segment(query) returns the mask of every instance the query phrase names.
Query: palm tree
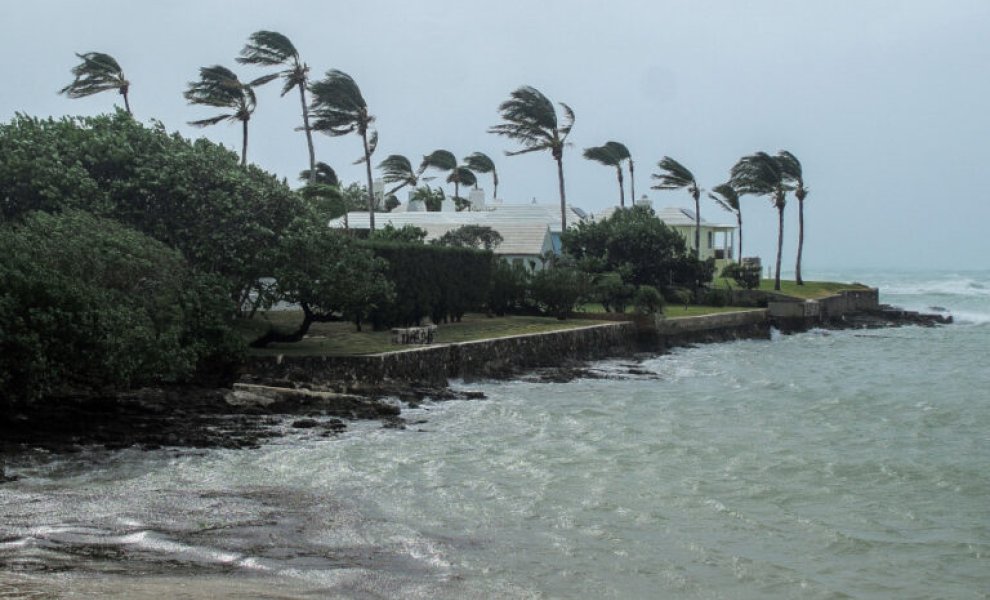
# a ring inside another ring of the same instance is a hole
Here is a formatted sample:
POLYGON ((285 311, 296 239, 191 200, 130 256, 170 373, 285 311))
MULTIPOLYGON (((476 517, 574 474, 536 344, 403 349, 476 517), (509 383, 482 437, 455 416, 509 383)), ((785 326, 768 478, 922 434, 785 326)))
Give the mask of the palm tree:
POLYGON ((455 187, 454 197, 455 203, 459 197, 459 189, 460 185, 471 186, 476 185, 477 179, 474 173, 467 166, 455 166, 446 180, 449 183, 454 183, 455 187))
POLYGON ((609 141, 604 146, 608 148, 617 156, 622 160, 627 160, 628 162, 630 189, 631 187, 630 201, 631 206, 635 206, 635 192, 634 169, 634 164, 630 153, 628 149, 624 144, 614 141, 609 141))
POLYGON ((128 93, 130 84, 116 60, 108 54, 96 52, 89 52, 75 55, 83 61, 71 70, 74 77, 73 81, 58 92, 74 99, 86 97, 98 93, 111 90, 117 90, 119 94, 123 96, 126 113, 132 114, 129 104, 128 93))
POLYGON ((492 198, 497 199, 498 177, 494 161, 488 156, 481 152, 476 152, 464 158, 466 166, 476 174, 483 173, 491 173, 493 180, 493 191, 492 198))
POLYGON ((566 231, 566 198, 562 159, 564 146, 575 121, 574 111, 566 104, 559 103, 564 112, 563 124, 559 123, 553 103, 534 87, 523 86, 511 93, 510 99, 502 103, 499 107, 500 115, 504 123, 490 127, 489 132, 508 137, 522 143, 523 149, 511 152, 506 151, 507 157, 532 152, 549 150, 557 164, 561 211, 561 221, 562 231, 566 231))
POLYGON ((624 182, 622 166, 623 158, 617 155, 614 148, 607 145, 586 148, 583 154, 584 158, 595 161, 606 166, 614 167, 616 171, 619 188, 620 198, 620 207, 624 209, 624 182))
POLYGON ((742 215, 741 214, 740 196, 736 190, 731 184, 727 182, 714 187, 708 196, 725 210, 736 215, 739 233, 738 253, 738 262, 742 262, 743 252, 742 215))
POLYGON ((339 186, 339 179, 335 171, 331 166, 324 162, 320 161, 315 163, 315 169, 311 170, 307 169, 300 172, 299 176, 300 180, 307 181, 308 184, 319 184, 333 186, 339 186))
POLYGON ((732 167, 730 184, 741 194, 767 195, 778 212, 778 237, 776 261, 775 290, 780 291, 781 260, 783 239, 784 211, 788 187, 780 160, 760 151, 742 158, 732 167))
POLYGON ((294 88, 299 89, 303 120, 303 129, 306 135, 308 147, 310 183, 314 182, 317 174, 314 145, 309 120, 309 114, 306 96, 309 68, 306 64, 301 62, 298 51, 287 37, 277 32, 261 30, 252 34, 236 60, 242 64, 250 64, 271 67, 283 67, 283 69, 267 76, 267 80, 257 84, 258 86, 280 76, 285 82, 281 93, 283 97, 294 88))
POLYGON ((801 273, 801 266, 803 249, 804 231, 803 203, 809 191, 804 186, 802 168, 800 161, 788 151, 779 151, 777 157, 784 172, 784 177, 793 188, 795 197, 798 201, 799 211, 799 235, 795 277, 797 285, 804 285, 801 273))
POLYGON ((688 169, 672 158, 665 156, 657 163, 661 173, 652 175, 652 178, 658 181, 657 185, 652 186, 652 189, 666 190, 686 188, 694 200, 695 206, 695 238, 694 242, 696 253, 696 258, 700 260, 701 253, 700 246, 700 198, 701 190, 698 186, 694 176, 688 169))
POLYGON ((242 143, 241 164, 246 166, 246 154, 248 146, 248 123, 256 107, 256 98, 253 87, 264 83, 263 78, 246 84, 241 82, 233 72, 220 65, 200 68, 200 81, 190 82, 184 96, 189 103, 229 109, 234 111, 205 119, 188 122, 192 126, 203 127, 215 124, 225 120, 242 122, 242 143))
POLYGON ((365 155, 354 164, 364 163, 366 167, 370 231, 375 231, 375 201, 371 169, 371 157, 377 145, 378 133, 372 130, 369 135, 369 126, 374 120, 362 95, 358 86, 350 76, 338 70, 329 70, 324 79, 310 84, 309 88, 313 96, 311 108, 314 114, 313 129, 334 137, 341 136, 356 132, 361 136, 365 155))
MULTIPOLYGON (((438 149, 424 156, 420 164, 418 173, 421 175, 429 168, 435 169, 444 173, 454 171, 458 165, 456 157, 449 151, 442 149, 438 149)), ((423 177, 424 181, 430 181, 435 177, 423 177)))
POLYGON ((398 183, 398 185, 384 194, 386 197, 394 194, 404 187, 410 185, 414 187, 418 184, 421 171, 414 171, 408 158, 402 155, 393 154, 385 158, 377 167, 383 171, 382 181, 387 184, 398 183))

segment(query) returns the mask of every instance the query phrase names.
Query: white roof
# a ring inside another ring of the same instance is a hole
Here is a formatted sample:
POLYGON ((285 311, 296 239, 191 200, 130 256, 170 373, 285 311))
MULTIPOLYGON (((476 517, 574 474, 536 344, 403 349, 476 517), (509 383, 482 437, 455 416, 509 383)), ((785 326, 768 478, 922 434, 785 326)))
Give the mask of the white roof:
MULTIPOLYGON (((408 224, 426 229, 429 224, 450 224, 456 227, 469 224, 488 226, 498 231, 497 224, 504 223, 524 224, 529 223, 538 223, 549 227, 552 232, 560 232, 560 205, 542 204, 501 204, 488 205, 483 211, 438 212, 418 211, 414 212, 396 211, 385 213, 375 213, 376 226, 391 223, 396 229, 408 224)), ((347 215, 349 227, 353 229, 369 229, 369 214, 365 212, 352 212, 347 215)), ((567 222, 569 226, 589 218, 583 210, 567 205, 567 222)), ((345 220, 341 217, 329 222, 330 227, 342 228, 345 220)))
MULTIPOLYGON (((549 226, 539 220, 523 221, 516 221, 509 219, 491 219, 473 220, 460 215, 479 215, 488 213, 450 212, 395 212, 391 213, 376 213, 376 227, 382 227, 389 224, 398 229, 410 224, 427 232, 426 240, 430 241, 438 238, 450 231, 469 224, 486 226, 499 233, 504 240, 492 251, 499 255, 528 255, 539 256, 552 249, 549 226)), ((368 229, 368 213, 349 213, 349 227, 359 229, 368 229)), ((329 226, 343 228, 343 218, 332 220, 329 226)))
MULTIPOLYGON (((663 222, 670 227, 695 227, 695 212, 690 209, 679 207, 667 207, 655 211, 655 215, 663 222)), ((714 229, 736 229, 735 225, 711 223, 703 218, 700 221, 701 226, 714 229)), ((619 207, 611 207, 596 216, 599 219, 604 219, 610 217, 619 207)))

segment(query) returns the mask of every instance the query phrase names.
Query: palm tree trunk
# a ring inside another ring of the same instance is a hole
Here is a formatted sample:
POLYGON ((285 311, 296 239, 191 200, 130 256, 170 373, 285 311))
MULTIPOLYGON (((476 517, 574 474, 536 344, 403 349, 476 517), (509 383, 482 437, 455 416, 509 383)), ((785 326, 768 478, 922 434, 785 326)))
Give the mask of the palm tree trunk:
POLYGON ((566 203, 565 184, 562 163, 562 156, 556 158, 558 169, 558 178, 561 209, 561 217, 562 233, 566 232, 567 225, 566 222, 566 203))
POLYGON ((617 177, 619 186, 620 200, 620 208, 625 208, 624 203, 624 181, 621 166, 617 166, 617 177))
POLYGON ((629 157, 629 165, 630 181, 631 193, 630 197, 631 201, 629 206, 634 208, 636 199, 635 194, 634 171, 634 167, 633 160, 629 157))
POLYGON ((456 201, 459 196, 459 180, 455 179, 454 184, 455 182, 455 190, 454 197, 455 207, 456 205, 456 201))
POLYGON ((246 166, 246 154, 248 146, 248 120, 242 120, 242 146, 241 165, 242 167, 246 166))
POLYGON ((493 201, 497 198, 498 198, 497 191, 498 185, 498 181, 497 172, 493 169, 492 173, 493 175, 493 186, 494 188, 492 197, 493 201))
POLYGON ((310 176, 309 177, 309 184, 315 183, 316 174, 315 165, 315 152, 309 120, 308 109, 306 101, 304 85, 299 85, 300 95, 304 125, 304 130, 306 135, 308 147, 310 176))
POLYGON ((739 234, 739 254, 737 258, 737 262, 741 264, 743 256, 743 241, 742 226, 742 222, 741 209, 737 213, 737 219, 739 234))
POLYGON ((374 214, 375 203, 372 174, 370 159, 370 150, 368 142, 367 133, 366 129, 362 128, 361 132, 363 143, 366 169, 368 192, 369 223, 371 232, 375 232, 375 212, 374 214))
POLYGON ((799 204, 799 236, 796 269, 796 285, 803 285, 803 281, 801 273, 801 266, 803 246, 804 230, 803 207, 803 200, 799 199, 798 206, 799 204))
POLYGON ((128 93, 125 91, 121 91, 124 100, 126 112, 130 115, 132 115, 132 113, 131 109, 129 105, 128 93))
POLYGON ((784 208, 782 205, 778 205, 778 237, 776 261, 775 283, 774 290, 779 292, 781 288, 781 264, 783 237, 784 219, 784 208))
POLYGON ((695 237, 696 259, 700 260, 701 253, 700 242, 700 192, 698 193, 692 194, 695 202, 696 225, 695 230, 695 237))

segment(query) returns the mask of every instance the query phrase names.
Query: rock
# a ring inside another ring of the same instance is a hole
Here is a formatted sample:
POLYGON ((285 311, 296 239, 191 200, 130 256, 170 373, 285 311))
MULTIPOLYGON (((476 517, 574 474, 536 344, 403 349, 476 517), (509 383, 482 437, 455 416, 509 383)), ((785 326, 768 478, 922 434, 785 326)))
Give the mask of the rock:
POLYGON ((305 418, 294 421, 291 425, 292 428, 301 429, 316 428, 320 423, 316 420, 311 418, 305 418))

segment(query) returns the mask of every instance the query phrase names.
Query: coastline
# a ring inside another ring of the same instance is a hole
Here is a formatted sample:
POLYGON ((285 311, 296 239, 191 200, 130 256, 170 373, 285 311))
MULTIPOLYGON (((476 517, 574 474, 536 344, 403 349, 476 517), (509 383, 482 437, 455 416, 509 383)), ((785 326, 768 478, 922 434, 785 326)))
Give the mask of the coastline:
POLYGON ((611 358, 638 358, 663 354, 675 347, 744 339, 769 339, 773 328, 789 334, 817 327, 833 329, 895 327, 908 324, 930 326, 952 322, 951 317, 900 310, 878 304, 876 289, 865 298, 783 303, 779 306, 682 318, 638 317, 560 331, 424 346, 372 355, 341 357, 252 357, 240 381, 228 389, 179 388, 138 390, 97 398, 61 398, 57 415, 44 406, 23 410, 0 423, 0 432, 7 455, 38 447, 51 453, 73 453, 88 445, 101 445, 110 450, 131 447, 152 450, 164 447, 195 448, 252 448, 295 429, 310 429, 329 439, 347 429, 347 421, 379 420, 385 428, 405 429, 402 407, 416 408, 423 400, 481 399, 484 395, 451 388, 448 380, 509 379, 535 373, 536 381, 563 381, 596 375, 587 368, 589 361, 611 358))

